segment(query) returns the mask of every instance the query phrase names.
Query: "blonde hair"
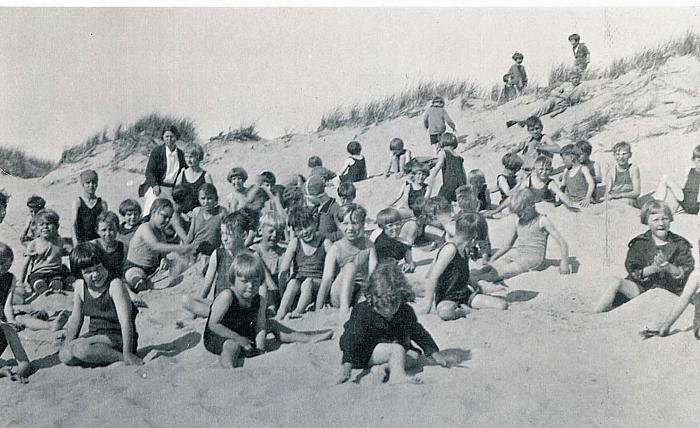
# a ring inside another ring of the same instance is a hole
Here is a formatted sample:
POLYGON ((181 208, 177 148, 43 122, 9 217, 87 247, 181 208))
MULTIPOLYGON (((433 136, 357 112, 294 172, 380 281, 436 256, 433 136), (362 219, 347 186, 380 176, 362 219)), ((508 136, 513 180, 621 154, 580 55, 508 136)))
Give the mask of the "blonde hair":
POLYGON ((240 277, 257 285, 261 285, 265 278, 265 267, 259 257, 247 252, 239 253, 234 259, 227 273, 228 280, 231 285, 235 284, 236 277, 240 277))

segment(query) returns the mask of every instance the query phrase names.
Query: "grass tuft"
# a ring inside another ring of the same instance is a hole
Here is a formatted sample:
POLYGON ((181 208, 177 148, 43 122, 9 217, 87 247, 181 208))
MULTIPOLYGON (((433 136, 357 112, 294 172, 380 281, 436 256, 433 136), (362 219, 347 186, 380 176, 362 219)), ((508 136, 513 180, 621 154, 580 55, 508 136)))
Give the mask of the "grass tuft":
POLYGON ((236 129, 229 129, 228 133, 221 132, 216 136, 210 138, 209 142, 234 142, 259 141, 261 138, 257 132, 255 123, 251 123, 247 125, 242 124, 236 129))
POLYGON ((0 147, 0 175, 8 175, 20 178, 29 178, 42 177, 51 171, 56 167, 55 163, 50 161, 30 156, 20 149, 14 148, 0 147))

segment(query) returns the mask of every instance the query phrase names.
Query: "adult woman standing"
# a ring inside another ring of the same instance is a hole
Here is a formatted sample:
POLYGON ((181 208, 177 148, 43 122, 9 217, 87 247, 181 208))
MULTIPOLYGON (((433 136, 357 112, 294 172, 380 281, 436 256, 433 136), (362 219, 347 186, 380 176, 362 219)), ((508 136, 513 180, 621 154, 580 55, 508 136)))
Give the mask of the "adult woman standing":
POLYGON ((162 136, 163 144, 154 148, 150 155, 145 173, 145 181, 139 187, 139 196, 144 198, 144 213, 149 213, 152 202, 157 198, 171 198, 172 190, 177 179, 183 169, 186 168, 186 164, 183 151, 176 147, 176 143, 180 136, 178 129, 174 126, 170 126, 163 131, 162 136))

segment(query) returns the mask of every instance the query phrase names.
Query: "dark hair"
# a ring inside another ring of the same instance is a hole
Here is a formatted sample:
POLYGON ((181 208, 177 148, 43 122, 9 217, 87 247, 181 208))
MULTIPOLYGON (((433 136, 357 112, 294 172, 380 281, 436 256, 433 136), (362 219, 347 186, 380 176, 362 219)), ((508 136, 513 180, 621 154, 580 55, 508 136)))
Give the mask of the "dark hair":
POLYGON ((2 207, 6 208, 7 206, 10 195, 5 192, 5 191, 0 189, 0 207, 2 207))
POLYGON ((509 79, 512 75, 511 73, 507 73, 503 75, 503 79, 502 77, 504 83, 507 83, 509 79))
POLYGON ((404 143, 402 139, 398 138, 393 138, 390 142, 390 151, 404 151, 404 143))
POLYGON ((44 208, 46 204, 46 201, 42 197, 35 195, 33 195, 28 198, 27 203, 27 207, 33 210, 40 210, 44 208))
POLYGON ((397 263, 380 263, 376 268, 370 277, 367 283, 367 287, 363 292, 368 304, 374 308, 383 307, 396 304, 402 304, 415 300, 415 295, 402 270, 397 263))
POLYGON ((443 197, 439 196, 435 196, 427 199, 423 207, 423 215, 429 222, 435 220, 438 214, 452 213, 453 209, 451 203, 443 197))
POLYGON ((152 203, 149 214, 150 214, 152 218, 154 214, 159 211, 166 208, 173 209, 173 205, 171 201, 167 199, 163 198, 158 198, 152 203))
POLYGON ((502 158, 502 163, 504 167, 510 170, 515 172, 519 171, 522 167, 523 163, 523 159, 518 155, 510 152, 505 154, 502 158))
POLYGON ((211 183, 204 182, 199 188, 197 193, 198 195, 202 192, 203 192, 207 195, 213 197, 218 201, 218 193, 216 187, 211 183))
POLYGON ((390 207, 378 211, 376 219, 376 223, 380 228, 384 229, 388 224, 395 223, 401 221, 402 217, 397 209, 390 207))
POLYGON ((176 140, 179 140, 181 136, 181 135, 176 126, 172 125, 171 126, 164 128, 161 134, 161 139, 162 139, 165 133, 169 131, 174 134, 174 135, 176 138, 176 140))
POLYGON ((243 179, 241 180, 246 181, 248 179, 248 175, 245 169, 241 167, 235 167, 231 169, 227 175, 227 181, 232 183, 232 179, 237 177, 243 179))
POLYGON ((457 217, 455 221, 455 229, 456 233, 464 236, 470 239, 476 236, 478 232, 480 217, 478 214, 469 212, 470 213, 460 213, 457 217))
POLYGON ((14 259, 14 256, 13 251, 11 247, 4 243, 0 242, 0 261, 3 261, 9 259, 11 263, 14 259))
POLYGON ((581 151, 576 145, 572 144, 567 144, 562 147, 560 151, 560 156, 570 155, 574 156, 577 160, 580 159, 581 155, 581 151))
POLYGON ((71 272, 80 277, 82 270, 87 269, 102 264, 104 255, 103 253, 96 245, 89 242, 83 242, 76 245, 69 255, 69 259, 71 272))
POLYGON ((612 151, 613 153, 619 150, 626 149, 630 150, 631 152, 631 146, 628 142, 622 141, 620 141, 613 146, 612 151))
POLYGON ((82 171, 79 176, 81 183, 84 183, 89 181, 92 180, 96 182, 98 181, 98 176, 97 172, 91 169, 87 169, 89 170, 82 171))
POLYGON ((301 187, 297 186, 289 186, 284 189, 281 200, 283 208, 288 209, 299 205, 303 205, 304 201, 304 193, 301 187))
POLYGON ((123 200, 119 206, 119 215, 126 216, 128 212, 136 211, 140 216, 142 213, 142 209, 140 205, 136 200, 130 198, 123 200))
POLYGON ((114 212, 110 211, 106 211, 99 214, 95 223, 98 228, 100 223, 112 224, 117 231, 119 228, 119 218, 114 212))
POLYGON ((454 134, 449 132, 444 132, 440 138, 440 147, 448 147, 455 148, 458 146, 458 142, 457 138, 454 134))
POLYGON ((538 117, 534 116, 529 116, 525 121, 525 126, 528 128, 532 128, 536 126, 539 126, 543 128, 543 125, 541 121, 538 117))
POLYGON ((221 225, 225 227, 230 231, 234 231, 238 228, 244 234, 250 231, 250 222, 248 217, 241 211, 237 211, 227 214, 221 221, 221 225))
POLYGON ((59 226, 59 222, 60 218, 57 212, 51 209, 45 209, 47 208, 41 210, 36 214, 35 219, 36 224, 39 225, 43 221, 59 226))
POLYGON ((428 164, 424 162, 418 161, 414 159, 407 164, 407 168, 405 168, 411 172, 411 173, 422 172, 429 174, 430 172, 430 168, 428 164))
POLYGON ((592 152, 592 145, 586 140, 581 140, 576 143, 576 147, 579 149, 582 154, 590 155, 592 152))
POLYGON ((364 222, 366 220, 367 212, 364 207, 358 204, 350 203, 339 208, 336 214, 336 220, 340 223, 349 215, 352 221, 364 222))
POLYGON ((693 154, 692 158, 695 159, 700 159, 700 145, 697 145, 693 150, 693 154))
POLYGON ((346 148, 348 153, 352 155, 359 155, 361 152, 362 148, 360 143, 356 141, 352 141, 348 143, 346 148))
POLYGON ((263 183, 268 184, 273 187, 276 183, 276 178, 274 174, 272 172, 268 171, 264 171, 260 173, 260 177, 261 177, 263 183))
POLYGON ((171 194, 173 202, 180 205, 187 203, 191 195, 190 190, 188 187, 182 184, 177 184, 179 185, 174 186, 171 194))
POLYGON ((295 206, 289 211, 288 218, 288 225, 294 230, 302 229, 317 224, 317 220, 315 216, 312 208, 304 206, 295 206))
POLYGON ((357 193, 356 186, 351 182, 342 182, 338 187, 337 192, 339 197, 346 198, 348 197, 355 198, 357 193))
POLYGON ((512 59, 515 60, 518 58, 524 59, 524 55, 521 53, 516 51, 512 56, 512 59))
POLYGON ((577 42, 580 41, 580 37, 579 34, 575 33, 574 33, 570 35, 569 34, 568 40, 572 40, 577 42))
POLYGON ((467 212, 474 213, 478 211, 481 205, 481 203, 478 198, 478 188, 472 185, 462 185, 455 190, 456 198, 459 207, 462 212, 467 212))
POLYGON ((315 155, 308 158, 308 167, 313 168, 322 166, 322 161, 320 157, 315 155))

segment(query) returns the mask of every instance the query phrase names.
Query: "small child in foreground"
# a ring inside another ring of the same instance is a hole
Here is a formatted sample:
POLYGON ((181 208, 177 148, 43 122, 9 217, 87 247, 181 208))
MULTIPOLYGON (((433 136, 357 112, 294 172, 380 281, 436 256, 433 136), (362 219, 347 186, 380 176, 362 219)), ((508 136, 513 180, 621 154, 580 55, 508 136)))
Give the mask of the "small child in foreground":
POLYGON ((406 173, 406 166, 411 160, 411 154, 410 150, 405 149, 403 140, 399 138, 393 138, 390 142, 390 147, 391 157, 385 174, 385 178, 389 176, 393 173, 397 174, 397 177, 403 177, 406 173))
POLYGON ((349 380, 353 369, 376 367, 383 373, 385 379, 388 374, 388 382, 392 384, 403 383, 420 383, 419 379, 406 375, 406 368, 418 364, 421 350, 428 363, 446 366, 447 362, 429 332, 418 322, 415 312, 408 303, 413 301, 415 297, 410 285, 401 270, 395 263, 380 264, 370 277, 368 286, 364 293, 366 300, 355 305, 345 327, 339 343, 342 351, 342 367, 337 383, 343 383, 349 380), (414 348, 413 341, 419 348, 414 348))
POLYGON ((355 141, 350 141, 347 146, 347 151, 350 155, 345 162, 343 166, 342 172, 338 175, 341 182, 356 182, 364 180, 368 178, 365 157, 361 154, 362 148, 359 142, 355 141))
POLYGON ((266 293, 262 285, 265 278, 265 267, 259 258, 247 253, 241 253, 234 258, 227 276, 230 286, 222 291, 214 300, 203 334, 203 344, 208 351, 219 356, 220 365, 225 368, 232 368, 242 365, 242 360, 264 353, 266 336, 268 331, 272 332, 280 342, 287 343, 297 342, 312 343, 330 339, 333 335, 331 330, 315 332, 297 332, 281 324, 275 320, 266 318, 266 293))
POLYGON ((72 228, 72 236, 74 244, 90 241, 98 238, 97 231, 97 218, 102 212, 106 212, 108 209, 107 203, 100 198, 96 196, 96 192, 98 184, 98 174, 93 170, 86 170, 80 173, 80 180, 83 190, 83 194, 73 203, 72 210, 73 217, 72 228))
POLYGON ((119 214, 125 219, 120 223, 119 228, 118 240, 122 242, 127 250, 129 246, 129 243, 131 239, 141 223, 142 210, 140 205, 135 199, 126 199, 119 204, 119 214))
POLYGON ((628 301, 653 288, 663 288, 675 294, 681 294, 687 279, 694 268, 694 261, 691 250, 691 244, 684 238, 670 231, 670 226, 673 220, 673 214, 669 206, 663 201, 650 200, 642 207, 640 215, 641 223, 648 226, 648 231, 633 238, 628 245, 628 250, 625 262, 625 267, 628 273, 627 278, 614 278, 607 286, 595 308, 594 312, 603 312, 609 310, 614 304, 619 293, 623 301, 628 301))
POLYGON ((21 243, 26 244, 34 239, 37 235, 35 217, 38 212, 45 208, 46 202, 41 196, 33 195, 27 199, 27 206, 29 209, 29 215, 26 223, 20 238, 21 243))
POLYGON ((606 191, 604 197, 607 200, 618 200, 626 205, 637 206, 637 199, 640 195, 641 181, 639 168, 628 161, 632 155, 630 144, 623 141, 615 144, 612 149, 615 160, 615 165, 608 169, 606 180, 606 191))
POLYGON ((657 188, 654 198, 662 201, 666 201, 674 212, 680 207, 685 213, 692 214, 698 214, 700 211, 699 195, 700 185, 700 144, 693 149, 692 159, 694 166, 688 170, 687 177, 682 188, 667 175, 663 175, 657 188))
POLYGON ((378 234, 373 233, 372 238, 374 244, 377 257, 379 263, 386 262, 390 262, 399 263, 404 273, 411 273, 415 271, 416 267, 412 254, 412 247, 399 240, 400 233, 403 225, 402 217, 398 210, 391 208, 386 208, 378 212, 376 222, 379 227, 378 234))
POLYGON ((59 215, 51 209, 44 209, 36 215, 38 237, 29 243, 25 256, 25 260, 20 277, 22 282, 26 282, 30 289, 25 291, 41 294, 48 290, 58 291, 63 289, 69 277, 68 269, 62 263, 62 257, 67 254, 58 236, 59 222, 59 215))

